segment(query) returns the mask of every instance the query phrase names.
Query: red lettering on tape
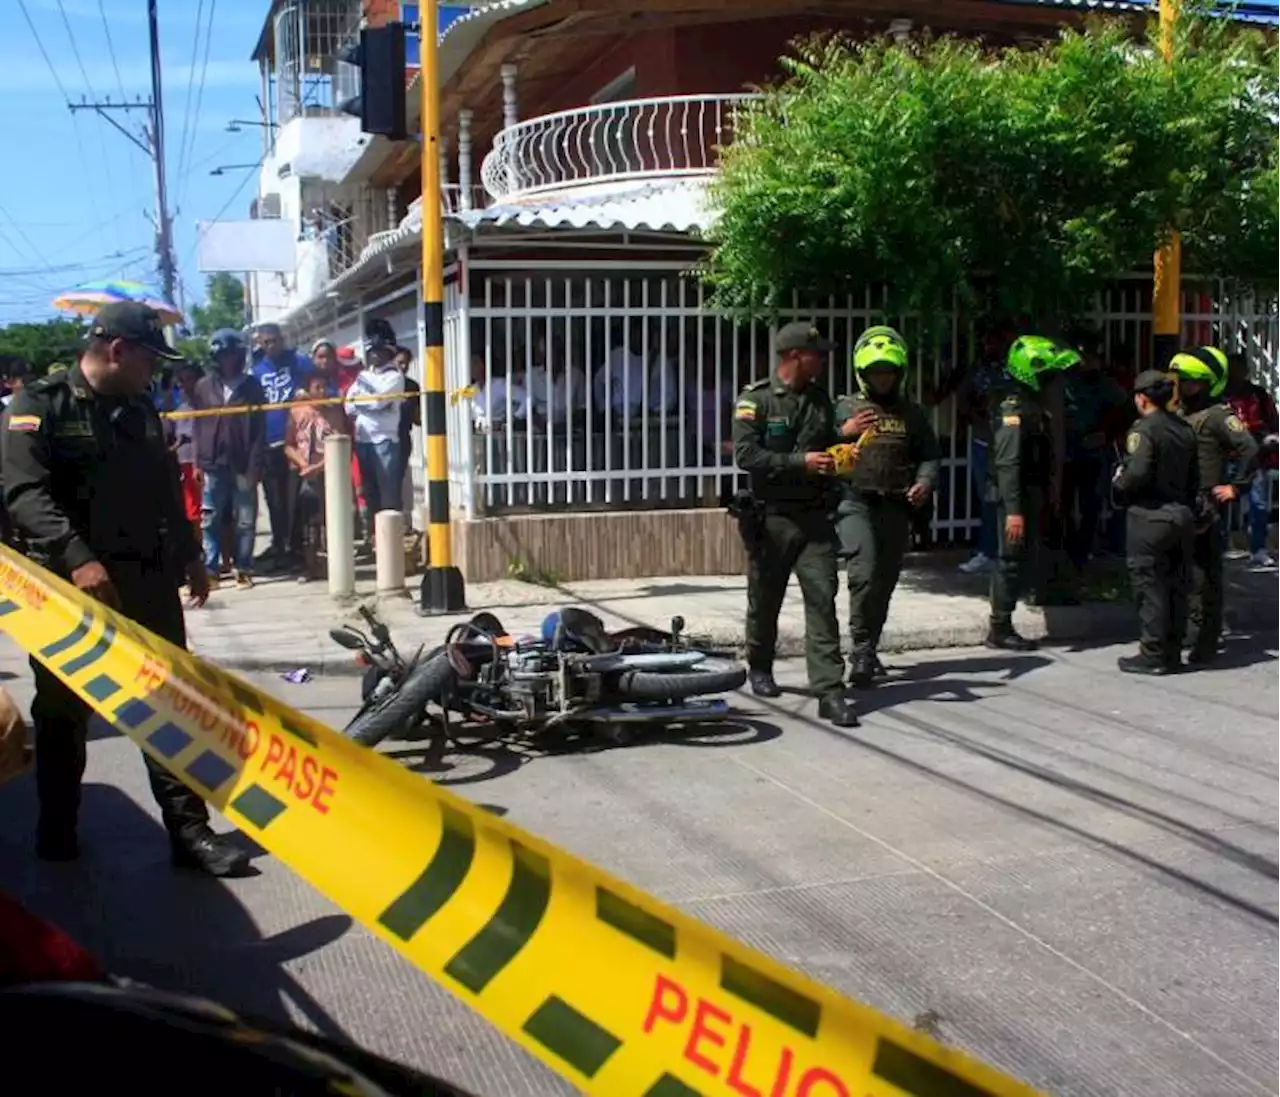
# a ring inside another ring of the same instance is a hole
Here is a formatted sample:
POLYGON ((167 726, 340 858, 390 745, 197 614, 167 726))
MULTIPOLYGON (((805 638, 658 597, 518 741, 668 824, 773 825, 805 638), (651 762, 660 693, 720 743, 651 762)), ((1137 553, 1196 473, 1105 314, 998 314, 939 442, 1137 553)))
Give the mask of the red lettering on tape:
POLYGON ((266 772, 269 782, 280 786, 298 800, 306 803, 321 814, 327 814, 332 806, 329 801, 335 792, 339 774, 330 767, 324 766, 315 756, 288 743, 279 734, 271 733, 259 770, 266 772))
POLYGON ((851 1087, 834 1071, 822 1065, 811 1065, 796 1075, 797 1048, 784 1044, 778 1053, 752 1052, 753 1036, 758 1035, 745 1017, 733 1013, 726 1002, 717 1003, 700 996, 691 998, 689 991, 672 977, 657 974, 642 1030, 651 1035, 662 1025, 684 1031, 683 1059, 700 1072, 723 1080, 728 1089, 740 1097, 816 1097, 852 1097, 851 1087))

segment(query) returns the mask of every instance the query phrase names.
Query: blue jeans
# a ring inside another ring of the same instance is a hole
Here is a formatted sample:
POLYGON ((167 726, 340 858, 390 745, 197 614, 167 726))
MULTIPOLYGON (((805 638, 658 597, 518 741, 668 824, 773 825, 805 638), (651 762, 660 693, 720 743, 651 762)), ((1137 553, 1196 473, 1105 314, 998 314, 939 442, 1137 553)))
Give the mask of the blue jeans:
POLYGON ((970 445, 970 466, 973 484, 980 502, 980 525, 977 550, 989 559, 995 560, 998 555, 998 535, 995 502, 987 500, 989 453, 989 448, 987 444, 974 439, 970 445))
POLYGON ((354 448, 361 475, 362 486, 371 528, 375 514, 382 510, 401 510, 401 486, 404 468, 400 458, 400 447, 397 441, 389 440, 380 442, 356 442, 354 448))
POLYGON ((223 517, 228 510, 232 511, 236 530, 234 564, 237 571, 252 572, 257 513, 257 489, 246 476, 238 475, 226 470, 204 472, 201 520, 205 566, 214 576, 218 573, 222 553, 221 538, 223 517))
POLYGON ((1268 494, 1268 471, 1264 469, 1258 471, 1253 478, 1248 495, 1248 523, 1251 553, 1255 554, 1266 549, 1269 523, 1268 494))

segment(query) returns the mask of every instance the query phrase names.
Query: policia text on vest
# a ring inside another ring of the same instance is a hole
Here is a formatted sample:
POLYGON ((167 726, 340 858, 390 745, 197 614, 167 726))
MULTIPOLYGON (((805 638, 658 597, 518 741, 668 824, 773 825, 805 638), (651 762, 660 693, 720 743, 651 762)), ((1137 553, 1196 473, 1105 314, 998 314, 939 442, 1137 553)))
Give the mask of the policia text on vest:
POLYGON ((902 390, 909 357, 905 340, 891 327, 872 327, 855 344, 852 365, 858 391, 837 401, 836 418, 843 436, 855 442, 850 469, 842 476, 837 526, 842 556, 846 559, 851 647, 851 685, 869 687, 881 669, 876 653, 909 542, 915 508, 925 506, 935 489, 941 460, 937 439, 924 411, 908 399, 902 390))

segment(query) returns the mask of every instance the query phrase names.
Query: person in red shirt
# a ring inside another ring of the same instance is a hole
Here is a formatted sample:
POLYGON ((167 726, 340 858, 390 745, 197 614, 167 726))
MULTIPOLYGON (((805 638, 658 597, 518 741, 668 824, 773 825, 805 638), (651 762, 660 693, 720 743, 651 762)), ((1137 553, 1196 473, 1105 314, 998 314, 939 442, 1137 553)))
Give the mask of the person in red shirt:
POLYGON ((1251 380, 1246 355, 1236 354, 1229 359, 1228 382, 1223 398, 1231 407, 1233 412, 1259 444, 1262 455, 1260 466, 1252 481, 1248 496, 1248 521, 1251 560, 1256 566, 1271 567, 1277 562, 1267 549, 1269 525, 1269 483, 1272 473, 1277 467, 1276 435, 1279 426, 1276 402, 1268 391, 1251 380))

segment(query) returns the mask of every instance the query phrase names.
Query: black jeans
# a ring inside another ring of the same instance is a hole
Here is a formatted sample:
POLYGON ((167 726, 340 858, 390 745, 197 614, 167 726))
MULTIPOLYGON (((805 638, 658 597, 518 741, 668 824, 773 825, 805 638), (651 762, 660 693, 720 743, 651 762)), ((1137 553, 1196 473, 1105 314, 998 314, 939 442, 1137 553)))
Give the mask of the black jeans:
POLYGON ((296 471, 289 463, 282 446, 267 449, 263 477, 263 488, 268 509, 271 538, 271 550, 277 557, 289 553, 298 554, 301 546, 301 528, 296 520, 297 500, 299 481, 296 471))
POLYGON ((1063 473, 1062 506, 1063 548, 1074 566, 1079 570, 1084 567, 1093 548, 1102 508, 1101 482, 1104 469, 1104 454, 1075 457, 1065 463, 1063 473))
MULTIPOLYGON (((74 829, 80 802, 80 787, 86 762, 86 738, 91 709, 37 660, 31 658, 36 690, 31 709, 36 739, 36 778, 42 828, 74 829)), ((161 568, 136 562, 106 562, 106 566, 119 595, 124 614, 155 633, 183 648, 186 642, 182 605, 174 576, 161 568)), ((208 812, 203 800, 149 756, 144 756, 151 788, 167 830, 175 837, 195 837, 207 826, 208 812)))

